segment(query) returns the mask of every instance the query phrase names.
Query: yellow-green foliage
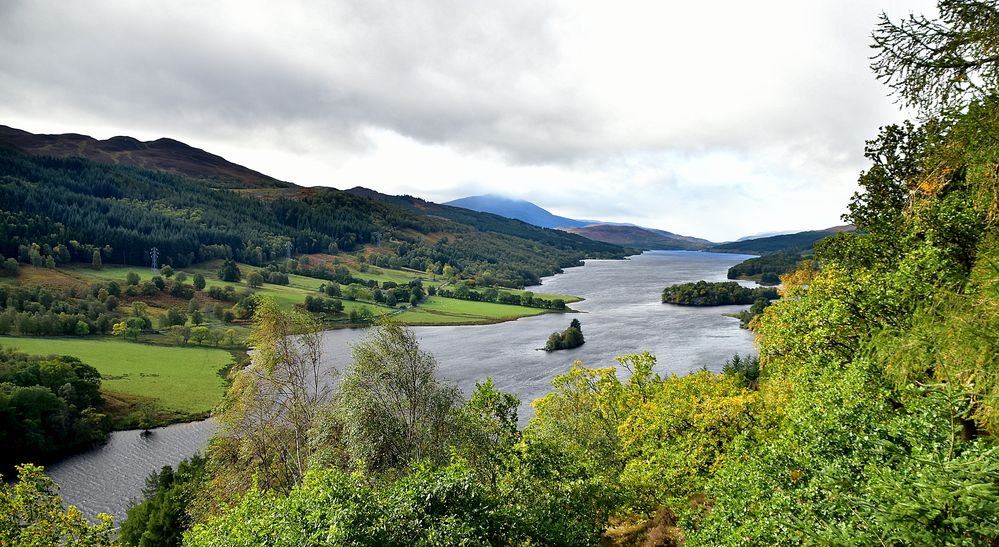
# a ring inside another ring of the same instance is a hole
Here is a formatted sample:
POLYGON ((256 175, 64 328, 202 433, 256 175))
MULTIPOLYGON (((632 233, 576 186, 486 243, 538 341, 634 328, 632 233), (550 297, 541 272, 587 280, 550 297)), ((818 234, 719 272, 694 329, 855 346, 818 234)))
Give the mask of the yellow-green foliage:
POLYGON ((705 481, 725 463, 725 450, 729 442, 749 432, 757 419, 762 407, 759 394, 738 386, 734 378, 702 372, 682 377, 673 376, 660 383, 647 400, 634 407, 619 427, 620 449, 626 462, 621 477, 622 485, 639 496, 640 506, 644 508, 675 504, 700 491, 705 481))
POLYGON ((99 515, 97 524, 91 524, 75 506, 63 508, 61 499, 56 492, 56 484, 42 473, 42 468, 31 464, 18 466, 17 481, 9 484, 0 480, 0 545, 35 547, 58 545, 70 545, 82 547, 97 547, 117 545, 112 539, 114 533, 111 517, 103 513, 99 515))
POLYGON ((631 374, 626 381, 620 381, 615 367, 590 369, 577 362, 569 373, 558 377, 553 382, 554 390, 534 403, 536 415, 525 432, 527 444, 544 441, 556 443, 588 464, 592 473, 605 476, 618 487, 623 498, 619 510, 649 513, 699 493, 705 481, 723 465, 728 444, 748 434, 762 418, 763 400, 758 393, 739 386, 734 378, 705 371, 681 377, 674 375, 664 379, 652 373, 656 358, 647 353, 619 358, 619 365, 631 374))

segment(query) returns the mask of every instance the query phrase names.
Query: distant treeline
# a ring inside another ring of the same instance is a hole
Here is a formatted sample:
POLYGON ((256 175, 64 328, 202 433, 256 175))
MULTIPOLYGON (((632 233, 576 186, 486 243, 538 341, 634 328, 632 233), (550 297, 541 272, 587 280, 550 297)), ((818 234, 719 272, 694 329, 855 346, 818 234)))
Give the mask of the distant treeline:
POLYGON ((728 279, 748 278, 758 276, 761 284, 775 285, 780 283, 780 276, 793 271, 804 258, 801 252, 794 251, 783 251, 749 259, 730 268, 727 274, 728 279))
POLYGON ((472 289, 463 282, 452 288, 438 288, 435 293, 438 296, 472 301, 496 303, 548 309, 563 310, 567 308, 564 300, 559 298, 553 299, 539 298, 529 291, 519 294, 512 293, 491 287, 480 290, 472 289))
POLYGON ((713 282, 699 281, 697 282, 679 284, 664 288, 662 295, 662 302, 671 304, 696 306, 739 305, 753 304, 759 298, 773 299, 779 298, 777 289, 764 287, 754 288, 746 288, 733 281, 725 282, 713 282))

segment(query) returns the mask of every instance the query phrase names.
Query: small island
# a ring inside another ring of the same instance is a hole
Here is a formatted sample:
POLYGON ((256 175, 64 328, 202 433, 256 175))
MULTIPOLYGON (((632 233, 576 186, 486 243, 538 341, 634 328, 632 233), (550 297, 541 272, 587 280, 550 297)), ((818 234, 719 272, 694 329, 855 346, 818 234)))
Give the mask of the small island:
POLYGON ((543 349, 547 352, 575 348, 584 344, 585 342, 581 329, 581 324, 577 319, 573 319, 568 328, 561 332, 553 332, 549 337, 543 349))
POLYGON ((662 295, 662 303, 691 306, 747 305, 752 304, 759 299, 773 300, 779 297, 776 288, 768 287, 746 288, 734 281, 722 282, 708 282, 702 281, 674 285, 664 288, 662 295))

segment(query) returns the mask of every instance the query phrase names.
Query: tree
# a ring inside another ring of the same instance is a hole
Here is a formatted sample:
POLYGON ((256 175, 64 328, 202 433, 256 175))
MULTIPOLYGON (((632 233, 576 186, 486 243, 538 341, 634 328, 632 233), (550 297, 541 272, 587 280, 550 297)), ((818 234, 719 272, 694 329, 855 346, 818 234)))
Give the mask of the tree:
POLYGON ((165 265, 160 268, 160 273, 163 277, 167 278, 171 278, 175 273, 173 268, 169 265, 165 265))
MULTIPOLYGON (((218 418, 222 427, 217 455, 224 454, 228 471, 212 479, 220 483, 220 495, 236 494, 249 488, 255 479, 262 488, 286 490, 302 481, 316 447, 310 440, 319 413, 330 401, 333 369, 324 362, 321 337, 322 325, 308 314, 300 312, 284 313, 272 299, 263 298, 257 307, 250 342, 254 350, 251 364, 235 374, 218 418)), ((231 341, 235 334, 227 331, 227 336, 231 341)))
POLYGON ((441 380, 436 375, 437 363, 432 355, 420 349, 414 331, 399 325, 388 323, 376 327, 366 339, 354 347, 352 361, 337 389, 333 414, 329 418, 338 423, 342 433, 342 441, 352 459, 373 470, 402 469, 409 463, 424 459, 439 463, 446 461, 452 436, 456 434, 456 421, 460 392, 455 385, 441 380))
POLYGON ((581 325, 579 321, 574 318, 566 329, 560 333, 556 331, 550 335, 543 349, 549 352, 564 349, 571 349, 582 345, 585 341, 581 329, 581 325))
POLYGON ((205 326, 196 326, 191 328, 190 340, 200 345, 206 340, 208 339, 209 328, 205 326))
POLYGON ((202 291, 206 286, 206 280, 203 274, 197 272, 193 277, 193 286, 196 291, 202 291))
POLYGON ((90 330, 89 326, 86 322, 82 320, 77 320, 74 331, 77 336, 85 336, 89 334, 90 330))
POLYGON ((16 259, 12 258, 8 258, 4 260, 2 273, 6 276, 12 277, 16 277, 19 273, 20 268, 19 264, 16 259))
POLYGON ((258 272, 251 272, 247 278, 247 282, 250 287, 259 288, 264 282, 263 276, 258 272))
POLYGON ((510 464, 511 456, 514 446, 519 439, 517 411, 521 401, 514 395, 497 390, 488 376, 484 383, 476 383, 476 387, 468 401, 460 411, 461 432, 460 452, 487 483, 495 487, 502 470, 510 464))
POLYGON ((63 507, 62 500, 56 493, 56 486, 52 480, 44 475, 41 467, 29 464, 17 466, 17 482, 0 481, 0 545, 44 546, 53 545, 72 545, 84 547, 96 547, 114 544, 113 538, 114 534, 111 517, 104 513, 98 514, 98 524, 91 524, 75 506, 63 507))
POLYGON ((192 324, 196 325, 200 325, 204 322, 204 318, 200 310, 196 310, 190 314, 192 324))
POLYGON ((175 307, 167 308, 167 311, 161 315, 159 320, 161 327, 169 327, 177 325, 184 325, 188 317, 175 307))
POLYGON ((101 252, 95 249, 92 254, 92 268, 96 270, 102 269, 102 263, 101 252))
POLYGON ((139 284, 140 278, 138 274, 130 271, 126 276, 126 285, 130 286, 134 286, 139 284))
POLYGON ((188 513, 188 507, 193 500, 196 491, 205 479, 206 471, 206 460, 199 455, 179 463, 175 472, 169 465, 147 477, 144 491, 145 499, 129 509, 126 520, 121 524, 120 539, 128 545, 145 546, 181 546, 184 531, 190 527, 191 519, 188 513))
POLYGON ((912 15, 896 24, 884 12, 873 35, 874 43, 872 47, 877 51, 871 66, 880 80, 884 81, 898 96, 903 103, 917 108, 925 114, 934 115, 938 112, 952 110, 959 111, 970 103, 989 95, 999 88, 999 42, 995 39, 999 34, 999 7, 995 2, 986 0, 938 0, 939 19, 930 19, 923 15, 912 15))
POLYGON ((220 280, 230 282, 239 282, 242 277, 242 273, 237 264, 231 259, 226 259, 223 265, 218 272, 218 276, 220 280))

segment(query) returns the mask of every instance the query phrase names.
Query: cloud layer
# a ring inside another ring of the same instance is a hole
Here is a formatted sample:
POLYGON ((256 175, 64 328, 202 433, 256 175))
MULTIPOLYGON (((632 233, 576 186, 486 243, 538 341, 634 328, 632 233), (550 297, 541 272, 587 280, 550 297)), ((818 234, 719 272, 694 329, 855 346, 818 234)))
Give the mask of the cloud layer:
MULTIPOLYGON (((635 222, 722 240, 767 230, 819 227, 836 223, 863 165, 863 140, 901 115, 867 68, 868 37, 880 8, 899 17, 909 11, 897 2, 742 2, 704 3, 479 1, 391 2, 95 2, 81 3, 13 1, 0 6, 0 122, 33 131, 178 138, 274 176, 306 184, 359 185, 445 200, 484 190, 529 198, 564 215, 635 222)), ((927 13, 930 3, 913 7, 927 13)))

